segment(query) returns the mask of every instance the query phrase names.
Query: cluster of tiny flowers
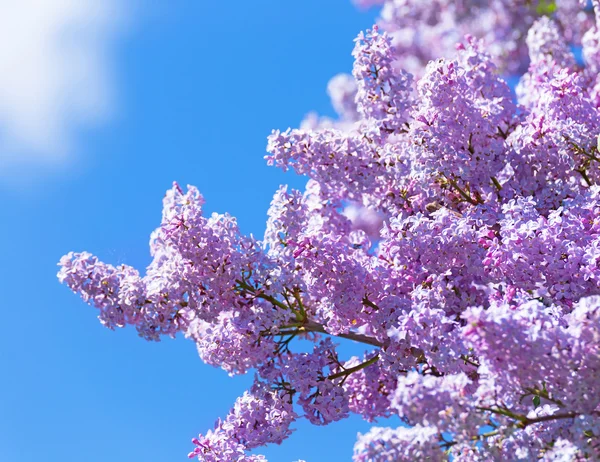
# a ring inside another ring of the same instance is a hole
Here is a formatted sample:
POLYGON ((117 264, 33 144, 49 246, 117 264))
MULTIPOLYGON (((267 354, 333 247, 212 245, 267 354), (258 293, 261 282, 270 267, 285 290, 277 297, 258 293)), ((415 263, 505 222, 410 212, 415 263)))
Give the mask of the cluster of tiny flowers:
POLYGON ((492 1, 472 0, 353 0, 361 7, 382 5, 378 25, 390 34, 397 51, 400 65, 418 76, 429 60, 451 56, 455 43, 465 35, 470 34, 485 39, 488 48, 504 69, 512 73, 523 71, 527 66, 527 48, 526 43, 528 30, 539 15, 552 15, 560 26, 566 39, 574 45, 580 45, 583 35, 593 24, 593 13, 587 8, 587 0, 496 0, 492 1))
POLYGON ((386 132, 393 133, 401 129, 405 122, 405 113, 410 105, 409 97, 412 87, 412 75, 394 68, 394 61, 395 52, 392 46, 390 37, 386 34, 380 34, 376 26, 367 36, 361 33, 357 39, 353 55, 355 59, 353 75, 356 80, 358 89, 355 99, 358 112, 365 120, 376 120, 381 130, 386 132))
MULTIPOLYGON (((381 367, 380 361, 368 366, 349 375, 343 386, 349 398, 349 410, 360 415, 366 420, 371 422, 381 417, 388 417, 393 414, 390 405, 390 397, 396 388, 396 382, 395 375, 390 373, 381 367)), ((344 364, 345 369, 358 366, 368 358, 361 359, 354 357, 344 364)))
POLYGON ((434 427, 417 426, 410 428, 400 427, 396 429, 373 427, 368 433, 363 435, 359 434, 354 449, 355 455, 354 462, 414 461, 419 460, 439 461, 443 460, 443 454, 435 440, 438 430, 434 427))
POLYGON ((101 323, 111 329, 133 325, 145 340, 184 335, 196 344, 201 360, 232 375, 254 372, 255 384, 236 401, 228 415, 195 439, 190 457, 203 461, 265 461, 264 457, 251 454, 257 447, 284 442, 298 418, 323 426, 355 413, 372 423, 394 416, 404 424, 397 428, 376 427, 359 437, 354 449, 354 461, 600 460, 600 45, 600 1, 533 1, 359 0, 360 7, 382 6, 379 23, 355 40, 353 73, 334 77, 327 88, 339 119, 308 117, 299 129, 275 130, 268 139, 266 163, 308 177, 304 192, 281 186, 272 199, 263 239, 242 235, 235 219, 227 214, 204 215, 204 200, 197 188, 173 185, 164 198, 162 221, 149 240, 153 260, 143 275, 127 265, 113 266, 88 253, 70 253, 60 260, 59 280, 97 309, 101 323), (335 338, 368 347, 362 356, 343 358, 335 338), (500 72, 523 72, 514 92, 500 72))

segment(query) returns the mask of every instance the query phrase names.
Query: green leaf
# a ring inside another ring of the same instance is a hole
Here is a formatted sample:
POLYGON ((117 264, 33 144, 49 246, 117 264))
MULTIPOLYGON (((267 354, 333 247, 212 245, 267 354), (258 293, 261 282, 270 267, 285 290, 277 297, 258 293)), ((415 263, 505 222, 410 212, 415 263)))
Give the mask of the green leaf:
POLYGON ((532 400, 534 405, 536 408, 540 406, 540 403, 541 401, 539 396, 534 396, 532 400))
POLYGON ((540 0, 536 9, 537 14, 542 15, 547 15, 549 16, 553 14, 556 10, 556 2, 554 1, 540 0))

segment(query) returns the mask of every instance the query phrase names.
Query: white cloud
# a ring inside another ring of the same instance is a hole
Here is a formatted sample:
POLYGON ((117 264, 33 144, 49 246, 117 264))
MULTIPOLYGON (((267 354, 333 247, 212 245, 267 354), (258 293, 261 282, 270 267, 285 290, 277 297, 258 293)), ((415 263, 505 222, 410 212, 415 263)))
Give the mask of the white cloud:
POLYGON ((125 0, 0 0, 0 178, 15 170, 48 168, 64 162, 72 153, 76 143, 74 138, 78 127, 101 122, 109 115, 114 101, 110 55, 113 43, 124 22, 122 6, 125 0))

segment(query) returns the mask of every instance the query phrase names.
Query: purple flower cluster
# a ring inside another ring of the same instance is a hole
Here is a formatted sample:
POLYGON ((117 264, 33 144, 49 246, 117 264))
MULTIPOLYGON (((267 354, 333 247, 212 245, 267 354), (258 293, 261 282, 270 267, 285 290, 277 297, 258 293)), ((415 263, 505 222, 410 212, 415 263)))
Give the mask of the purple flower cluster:
POLYGON ((393 44, 397 50, 399 65, 419 77, 428 61, 452 56, 455 44, 468 34, 484 39, 491 53, 503 68, 510 72, 518 72, 526 69, 528 58, 526 43, 529 28, 540 15, 551 15, 557 21, 566 39, 575 45, 580 45, 583 34, 593 25, 593 14, 586 8, 588 0, 559 0, 555 1, 539 0, 495 0, 491 1, 473 0, 353 0, 361 7, 383 5, 378 22, 380 27, 391 35, 393 44))
POLYGON ((415 426, 411 428, 400 427, 395 429, 388 428, 374 427, 366 434, 359 434, 354 449, 354 462, 360 462, 408 461, 425 460, 435 462, 445 460, 444 456, 435 440, 438 435, 437 429, 432 427, 415 426))
POLYGON ((238 398, 227 417, 223 420, 218 420, 214 429, 191 440, 196 447, 188 457, 212 462, 229 461, 249 461, 256 462, 266 460, 263 456, 246 456, 246 451, 270 443, 279 444, 292 433, 290 426, 298 417, 293 409, 292 402, 283 391, 272 390, 265 382, 256 381, 251 389, 238 398))
POLYGON ((348 397, 344 389, 339 386, 340 378, 345 376, 344 372, 337 373, 342 367, 338 358, 335 345, 328 338, 316 344, 312 353, 291 353, 283 354, 278 357, 276 362, 265 364, 259 371, 260 376, 275 384, 276 388, 287 394, 290 398, 296 394, 297 402, 304 412, 304 417, 314 424, 319 425, 324 425, 347 417, 349 413, 348 397))
POLYGON ((367 121, 374 121, 378 129, 388 133, 395 133, 403 129, 406 122, 406 112, 410 106, 410 93, 412 89, 412 75, 400 69, 394 69, 394 62, 395 52, 388 35, 379 33, 376 26, 366 34, 359 34, 353 54, 355 59, 353 73, 358 88, 355 98, 358 114, 367 121))
MULTIPOLYGON (((349 375, 342 385, 344 388, 348 397, 349 410, 354 413, 361 415, 367 421, 372 422, 381 417, 388 417, 393 414, 390 405, 390 397, 396 388, 396 380, 394 375, 387 372, 381 365, 380 360, 349 375)), ((366 356, 362 360, 357 357, 353 357, 343 365, 347 369, 358 366, 368 360, 366 356)))
POLYGON ((153 260, 143 276, 129 266, 112 267, 86 252, 69 254, 60 260, 59 279, 98 310, 101 323, 112 329, 130 324, 148 341, 180 333, 195 342, 202 360, 233 375, 255 371, 255 383, 213 429, 195 439, 190 457, 205 461, 262 461, 264 457, 247 455, 253 448, 284 441, 298 418, 322 426, 356 413, 371 422, 397 415, 405 424, 397 429, 377 427, 357 439, 354 461, 425 460, 600 460, 600 78, 600 2, 594 1, 594 12, 580 1, 371 0, 358 2, 361 6, 382 5, 380 23, 355 41, 353 74, 334 77, 327 88, 340 120, 307 118, 300 129, 273 132, 268 141, 267 163, 308 177, 305 192, 282 187, 273 196, 263 240, 243 235, 231 215, 203 215, 203 198, 195 188, 176 185, 165 196, 161 225, 152 234, 150 245, 153 260), (362 357, 341 358, 333 336, 368 346, 362 357), (498 70, 524 71, 514 96, 498 70), (581 45, 584 64, 578 63, 571 49, 581 45))

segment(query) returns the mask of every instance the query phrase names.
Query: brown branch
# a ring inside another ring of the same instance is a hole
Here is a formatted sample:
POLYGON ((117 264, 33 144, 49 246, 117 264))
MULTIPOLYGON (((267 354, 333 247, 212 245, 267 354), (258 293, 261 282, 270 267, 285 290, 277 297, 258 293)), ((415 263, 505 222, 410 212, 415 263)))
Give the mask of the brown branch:
POLYGON ((386 344, 381 342, 374 338, 361 334, 352 332, 340 334, 332 334, 326 331, 324 327, 320 324, 316 323, 312 321, 308 321, 300 327, 307 332, 317 332, 321 333, 351 340, 367 344, 378 347, 383 347, 387 346, 386 344))
POLYGON ((550 421, 554 420, 575 418, 578 414, 574 412, 568 412, 568 413, 548 415, 538 417, 534 418, 528 418, 526 417, 517 424, 519 428, 525 428, 526 426, 541 422, 550 421))
POLYGON ((331 375, 326 378, 332 380, 338 378, 347 376, 353 373, 363 369, 373 364, 379 360, 379 355, 375 355, 375 356, 368 360, 351 368, 345 369, 342 371, 331 375))

